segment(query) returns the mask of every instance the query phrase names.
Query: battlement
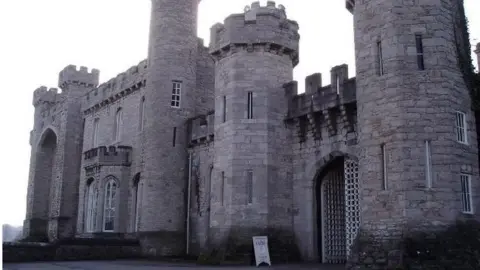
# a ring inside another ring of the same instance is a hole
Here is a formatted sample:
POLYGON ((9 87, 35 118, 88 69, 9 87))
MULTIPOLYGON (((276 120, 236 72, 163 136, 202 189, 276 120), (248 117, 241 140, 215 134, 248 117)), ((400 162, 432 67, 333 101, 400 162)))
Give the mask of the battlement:
POLYGON ((132 147, 119 145, 120 146, 102 146, 88 150, 89 151, 84 152, 84 167, 99 166, 130 166, 132 161, 132 147))
POLYGON ((56 88, 51 88, 49 89, 45 86, 41 86, 34 91, 33 98, 33 105, 36 106, 41 103, 45 102, 50 103, 54 103, 58 101, 59 100, 59 96, 58 89, 56 88))
POLYGON ((137 65, 131 67, 125 72, 120 73, 115 77, 100 85, 86 94, 83 101, 84 110, 89 110, 93 107, 97 107, 113 102, 117 99, 127 94, 144 86, 145 84, 147 68, 147 60, 143 60, 137 65))
POLYGON ((257 2, 253 2, 250 6, 246 6, 244 12, 245 10, 245 20, 248 21, 255 21, 257 16, 257 14, 269 14, 277 16, 286 19, 286 15, 285 8, 283 5, 278 5, 278 7, 277 7, 275 2, 273 1, 268 1, 266 6, 261 6, 259 1, 255 1, 257 2))
POLYGON ((285 94, 288 98, 288 114, 287 118, 292 118, 301 116, 312 112, 328 110, 345 104, 356 103, 356 83, 355 78, 348 79, 348 66, 344 64, 342 65, 336 66, 331 69, 331 84, 326 86, 322 86, 322 74, 317 73, 307 76, 305 80, 305 92, 298 95, 298 84, 295 80, 284 85, 285 94))
POLYGON ((211 27, 210 52, 215 58, 222 58, 232 53, 244 50, 251 52, 261 50, 283 55, 290 55, 295 66, 298 62, 299 41, 300 37, 298 32, 299 26, 297 22, 288 19, 286 15, 285 9, 282 5, 276 6, 275 2, 269 1, 266 6, 260 6, 260 2, 255 2, 250 6, 246 7, 244 13, 230 15, 225 19, 223 24, 218 23, 211 27))
POLYGON ((62 70, 59 74, 59 80, 58 85, 60 88, 65 90, 69 84, 81 85, 81 86, 93 88, 97 86, 99 81, 99 70, 93 69, 89 72, 87 67, 81 66, 78 70, 75 65, 69 65, 62 70))

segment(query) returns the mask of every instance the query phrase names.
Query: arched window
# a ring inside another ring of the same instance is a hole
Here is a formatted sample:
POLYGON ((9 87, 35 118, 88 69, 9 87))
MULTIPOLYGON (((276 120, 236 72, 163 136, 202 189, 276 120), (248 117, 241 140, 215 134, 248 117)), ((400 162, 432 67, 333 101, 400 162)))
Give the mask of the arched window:
POLYGON ((116 113, 115 117, 114 130, 114 139, 116 142, 120 141, 121 137, 121 133, 123 124, 123 112, 122 108, 119 108, 116 113))
POLYGON ((145 109, 145 97, 142 97, 141 100, 140 105, 139 122, 139 130, 142 131, 144 127, 145 121, 144 113, 145 109))
POLYGON ((107 181, 105 185, 105 189, 104 193, 105 197, 104 204, 103 227, 104 232, 114 232, 114 225, 116 209, 116 202, 117 184, 114 178, 110 177, 107 181))
POLYGON ((134 216, 134 231, 138 231, 139 225, 139 215, 140 211, 143 186, 143 183, 141 183, 140 174, 141 173, 137 173, 134 178, 133 181, 133 188, 134 204, 132 210, 133 208, 134 213, 133 218, 134 216))
POLYGON ((85 231, 89 233, 94 232, 96 225, 96 220, 98 193, 98 189, 96 189, 94 184, 94 180, 95 179, 91 178, 87 181, 86 197, 85 206, 86 204, 85 211, 86 214, 85 219, 85 231))

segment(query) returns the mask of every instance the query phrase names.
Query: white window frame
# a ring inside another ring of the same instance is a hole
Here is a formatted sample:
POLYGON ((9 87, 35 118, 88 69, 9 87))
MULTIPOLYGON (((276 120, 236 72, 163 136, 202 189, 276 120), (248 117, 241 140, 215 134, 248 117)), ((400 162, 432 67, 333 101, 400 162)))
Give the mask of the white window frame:
POLYGON ((182 82, 180 81, 172 81, 172 90, 171 107, 174 108, 180 108, 181 104, 181 98, 182 82))
POLYGON ((92 142, 92 146, 93 148, 98 147, 98 138, 99 118, 95 118, 93 122, 93 131, 92 142))
POLYGON ((455 114, 455 130, 456 138, 457 142, 468 145, 468 139, 467 120, 466 121, 467 116, 466 113, 460 111, 456 111, 455 114))
POLYGON ((87 187, 86 202, 86 206, 85 210, 86 214, 85 223, 85 229, 87 233, 91 233, 94 232, 96 223, 96 211, 98 195, 98 191, 95 187, 94 182, 93 180, 87 187))
POLYGON ((462 212, 463 213, 468 214, 472 214, 474 213, 473 206, 472 189, 471 184, 471 175, 467 174, 461 174, 460 176, 461 192, 462 212))
POLYGON ((121 136, 123 125, 123 110, 122 108, 118 108, 115 115, 114 135, 114 140, 115 142, 119 142, 121 140, 121 136))
POLYGON ((118 186, 116 181, 112 178, 111 178, 105 183, 104 194, 104 200, 102 230, 104 232, 113 232, 115 228, 116 205, 117 190, 118 186), (106 229, 106 225, 109 220, 111 220, 112 224, 112 228, 110 229, 106 229))

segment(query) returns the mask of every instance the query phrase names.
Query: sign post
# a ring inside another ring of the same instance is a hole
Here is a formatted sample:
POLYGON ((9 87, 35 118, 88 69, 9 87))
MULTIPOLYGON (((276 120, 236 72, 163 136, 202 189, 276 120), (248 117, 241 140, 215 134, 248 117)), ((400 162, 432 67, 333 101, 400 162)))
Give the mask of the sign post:
POLYGON ((268 237, 266 236, 254 236, 253 239, 254 251, 255 255, 256 265, 257 267, 261 265, 264 266, 266 265, 271 266, 270 255, 269 257, 268 241, 268 237))

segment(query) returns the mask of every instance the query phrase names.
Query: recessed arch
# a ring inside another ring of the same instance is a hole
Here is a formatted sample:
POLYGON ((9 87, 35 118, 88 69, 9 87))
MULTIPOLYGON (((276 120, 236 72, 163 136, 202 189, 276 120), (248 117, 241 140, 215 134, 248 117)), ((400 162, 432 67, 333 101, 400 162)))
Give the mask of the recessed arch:
POLYGON ((359 189, 358 176, 358 159, 353 155, 339 151, 333 151, 310 166, 306 173, 310 176, 313 183, 313 211, 314 237, 316 244, 314 248, 317 252, 320 261, 324 263, 344 263, 349 253, 350 247, 359 225, 359 216, 360 214, 358 193, 359 189))
POLYGON ((38 140, 37 146, 35 148, 35 155, 33 179, 33 186, 32 219, 32 223, 36 224, 31 226, 29 236, 38 239, 48 239, 48 224, 52 190, 52 178, 54 177, 56 170, 56 155, 58 139, 57 134, 53 128, 47 127, 41 134, 38 140))
POLYGON ((117 207, 118 198, 119 182, 117 178, 112 175, 108 175, 110 176, 105 177, 103 182, 104 194, 103 215, 102 232, 114 232, 116 225, 116 219, 118 205, 117 207))
POLYGON ((91 233, 95 231, 96 227, 96 222, 98 202, 98 188, 95 184, 95 180, 92 176, 86 180, 85 199, 85 208, 84 206, 85 212, 85 232, 91 233))

